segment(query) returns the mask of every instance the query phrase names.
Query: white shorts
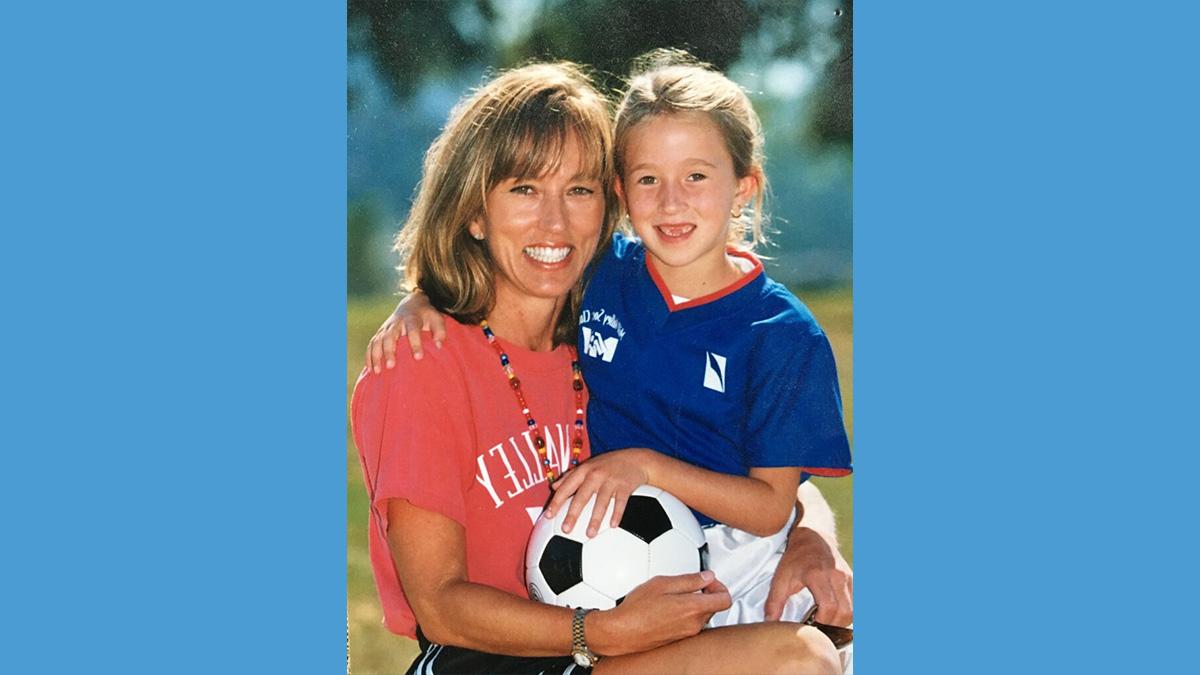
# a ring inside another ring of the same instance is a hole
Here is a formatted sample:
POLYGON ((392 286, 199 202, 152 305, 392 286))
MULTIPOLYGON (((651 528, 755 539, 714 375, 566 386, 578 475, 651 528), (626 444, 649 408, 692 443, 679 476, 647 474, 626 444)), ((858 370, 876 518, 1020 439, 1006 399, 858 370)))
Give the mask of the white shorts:
MULTIPOLYGON (((760 622, 764 620, 764 610, 772 579, 785 547, 795 516, 794 509, 787 525, 777 533, 764 538, 720 523, 704 528, 708 549, 708 566, 729 589, 732 599, 730 608, 713 616, 707 626, 716 627, 760 622)), ((802 622, 815 603, 809 589, 804 589, 788 598, 780 620, 802 622)), ((839 651, 845 675, 853 675, 853 642, 839 651)))

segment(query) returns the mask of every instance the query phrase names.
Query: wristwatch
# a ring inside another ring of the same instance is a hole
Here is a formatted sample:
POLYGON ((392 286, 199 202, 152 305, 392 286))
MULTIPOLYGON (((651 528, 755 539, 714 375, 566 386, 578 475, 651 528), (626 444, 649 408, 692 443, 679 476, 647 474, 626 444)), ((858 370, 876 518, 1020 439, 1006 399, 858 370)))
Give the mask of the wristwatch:
POLYGON ((575 608, 574 613, 572 631, 573 644, 572 649, 572 655, 576 663, 582 667, 592 667, 599 661, 601 657, 592 652, 587 645, 584 633, 584 617, 595 609, 575 608))

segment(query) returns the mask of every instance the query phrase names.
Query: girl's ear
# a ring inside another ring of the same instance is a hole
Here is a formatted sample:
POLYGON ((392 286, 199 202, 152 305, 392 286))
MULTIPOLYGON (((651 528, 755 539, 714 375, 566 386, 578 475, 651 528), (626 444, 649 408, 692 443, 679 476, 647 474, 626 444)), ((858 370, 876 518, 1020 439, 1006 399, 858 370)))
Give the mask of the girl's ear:
POLYGON ((752 166, 745 177, 738 179, 738 185, 735 195, 735 204, 743 208, 751 204, 756 194, 762 190, 763 180, 763 173, 761 167, 752 166))

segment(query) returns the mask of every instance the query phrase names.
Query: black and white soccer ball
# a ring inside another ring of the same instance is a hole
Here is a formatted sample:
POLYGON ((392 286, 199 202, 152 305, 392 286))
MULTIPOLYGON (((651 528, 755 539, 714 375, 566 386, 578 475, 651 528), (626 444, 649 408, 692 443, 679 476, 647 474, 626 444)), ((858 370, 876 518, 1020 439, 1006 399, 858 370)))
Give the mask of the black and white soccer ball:
POLYGON ((707 568, 707 546, 702 530, 692 512, 675 497, 656 487, 642 485, 632 492, 618 527, 610 527, 612 500, 597 535, 589 539, 586 533, 595 501, 594 495, 581 511, 571 532, 565 534, 560 527, 567 510, 566 505, 551 519, 539 518, 533 530, 526 554, 526 579, 531 599, 560 606, 605 609, 614 608, 634 588, 655 576, 694 573, 707 568))

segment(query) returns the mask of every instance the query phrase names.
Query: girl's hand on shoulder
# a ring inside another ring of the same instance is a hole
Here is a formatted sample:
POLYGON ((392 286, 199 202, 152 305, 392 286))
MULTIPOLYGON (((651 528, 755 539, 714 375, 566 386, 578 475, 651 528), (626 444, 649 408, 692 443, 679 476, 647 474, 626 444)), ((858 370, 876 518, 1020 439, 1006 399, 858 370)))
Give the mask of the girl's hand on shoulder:
POLYGON ((571 499, 562 526, 563 532, 570 532, 584 507, 593 495, 597 498, 587 530, 589 538, 596 535, 602 523, 609 501, 614 502, 609 525, 614 528, 619 524, 631 493, 639 486, 650 482, 650 465, 655 454, 652 450, 641 448, 629 448, 609 452, 592 457, 566 473, 557 481, 551 485, 554 495, 545 512, 546 517, 553 517, 571 499))
POLYGON ((404 298, 371 339, 368 346, 366 355, 367 367, 377 374, 385 367, 391 369, 395 364, 396 346, 401 337, 407 337, 414 359, 419 360, 423 357, 421 332, 431 332, 436 347, 440 349, 445 336, 445 321, 443 316, 433 307, 424 293, 416 290, 404 298))

